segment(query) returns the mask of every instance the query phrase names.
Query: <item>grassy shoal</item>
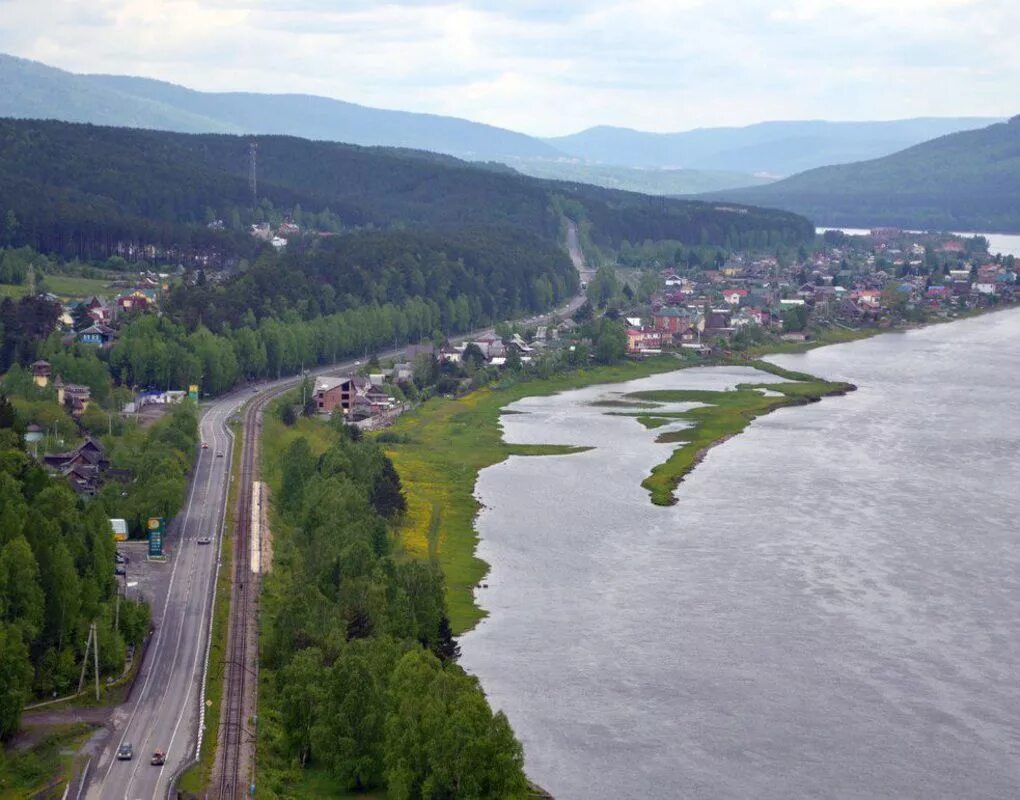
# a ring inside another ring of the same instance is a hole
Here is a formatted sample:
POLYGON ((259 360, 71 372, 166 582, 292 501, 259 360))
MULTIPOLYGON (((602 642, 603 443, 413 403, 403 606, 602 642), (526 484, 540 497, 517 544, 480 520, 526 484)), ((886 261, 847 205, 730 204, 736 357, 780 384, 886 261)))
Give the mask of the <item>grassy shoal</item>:
POLYGON ((596 384, 622 382, 682 368, 685 364, 670 355, 638 362, 579 370, 542 380, 525 381, 502 389, 481 389, 459 399, 433 399, 400 418, 388 432, 386 449, 402 480, 408 508, 397 539, 405 556, 438 560, 445 577, 448 609, 453 631, 459 634, 473 627, 485 614, 474 602, 473 590, 486 573, 487 565, 475 555, 478 538, 474 522, 480 506, 473 495, 478 472, 513 455, 548 455, 577 453, 587 448, 545 445, 515 445, 504 443, 499 422, 501 408, 527 396, 544 396, 596 384))
POLYGON ((629 394, 626 398, 642 403, 671 403, 686 402, 699 403, 696 407, 676 412, 641 410, 630 415, 649 428, 656 428, 672 422, 684 421, 689 426, 660 434, 656 441, 662 443, 677 443, 681 444, 665 462, 655 467, 641 485, 650 492, 651 500, 656 505, 668 506, 676 502, 675 490, 684 477, 699 463, 710 448, 742 432, 753 419, 780 408, 816 402, 823 397, 843 394, 856 388, 851 384, 827 381, 802 373, 791 372, 766 362, 752 361, 741 363, 785 378, 788 382, 777 383, 765 382, 740 384, 732 391, 675 390, 644 391, 629 394))

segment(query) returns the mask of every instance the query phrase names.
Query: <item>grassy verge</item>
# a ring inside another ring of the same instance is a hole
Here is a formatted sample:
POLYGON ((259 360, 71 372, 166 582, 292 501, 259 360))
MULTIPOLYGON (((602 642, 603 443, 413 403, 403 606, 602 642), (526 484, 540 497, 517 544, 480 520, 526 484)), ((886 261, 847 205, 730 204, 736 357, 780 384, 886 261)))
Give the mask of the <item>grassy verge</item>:
POLYGON ((187 769, 178 780, 178 789, 186 796, 199 796, 210 783, 217 747, 223 685, 223 673, 222 664, 225 659, 228 645, 233 549, 232 533, 234 528, 241 470, 243 426, 238 422, 230 425, 235 435, 221 554, 221 562, 215 590, 215 607, 212 626, 206 693, 205 731, 199 761, 187 769))
POLYGON ((474 555, 478 537, 473 523, 479 507, 473 492, 479 471, 512 455, 542 455, 578 452, 578 448, 555 446, 507 445, 502 439, 499 418, 502 407, 527 396, 547 395, 595 384, 626 381, 680 368, 683 364, 671 356, 640 362, 577 371, 542 380, 523 382, 504 389, 483 389, 456 400, 432 399, 414 412, 402 416, 389 431, 402 441, 385 445, 404 485, 408 508, 399 535, 399 546, 407 557, 438 560, 445 576, 448 611, 455 634, 471 629, 484 615, 474 602, 473 590, 486 572, 488 566, 474 555))
POLYGON ((75 723, 54 728, 39 742, 26 750, 18 752, 0 752, 0 800, 13 800, 17 798, 44 796, 60 797, 62 788, 74 770, 75 754, 91 734, 92 727, 83 723, 75 723))

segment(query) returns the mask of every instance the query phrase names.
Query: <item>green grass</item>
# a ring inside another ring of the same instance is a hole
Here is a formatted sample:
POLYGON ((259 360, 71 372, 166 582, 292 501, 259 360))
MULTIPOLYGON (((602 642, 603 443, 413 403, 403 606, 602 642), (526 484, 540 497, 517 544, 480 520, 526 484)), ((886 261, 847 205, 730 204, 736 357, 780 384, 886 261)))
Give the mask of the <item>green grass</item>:
POLYGON ((28 293, 28 286, 26 285, 4 284, 0 283, 0 297, 10 297, 16 299, 20 298, 28 293))
POLYGON ((739 384, 734 391, 672 390, 649 391, 632 393, 627 397, 638 401, 663 403, 694 402, 703 405, 679 412, 664 412, 651 416, 647 414, 634 414, 638 421, 650 428, 659 427, 666 422, 683 421, 690 423, 690 428, 663 433, 657 438, 657 442, 680 444, 667 461, 655 467, 641 485, 650 492, 651 500, 656 505, 668 506, 676 502, 675 490, 684 477, 697 465, 710 448, 743 431, 752 420, 779 408, 814 402, 826 396, 845 393, 855 388, 850 384, 825 381, 803 373, 792 372, 765 362, 747 364, 792 381, 787 383, 771 383, 739 384), (760 389, 765 389, 777 396, 764 396, 760 389))
POLYGON ((65 298, 82 298, 98 294, 110 294, 111 290, 108 280, 59 275, 45 275, 44 282, 46 289, 56 295, 65 298))
POLYGON ((502 439, 499 418, 503 407, 524 397, 549 395, 590 385, 625 381, 681 368, 683 363, 669 356, 646 361, 577 371, 542 380, 527 381, 502 389, 482 389, 456 400, 434 399, 399 419, 389 431, 407 440, 383 445, 401 477, 409 508, 397 537, 404 557, 438 560, 445 576, 448 608, 453 630, 459 634, 473 627, 485 615, 474 602, 473 589, 487 572, 487 565, 475 556, 477 537, 474 522, 479 506, 473 494, 478 472, 513 455, 569 454, 586 449, 561 446, 531 445, 507 445, 502 439))
POLYGON ((56 727, 39 742, 25 751, 15 752, 0 752, 0 800, 42 796, 60 797, 62 788, 73 772, 76 758, 75 754, 91 734, 92 727, 83 723, 75 723, 56 727))
POLYGON ((243 445, 242 439, 243 427, 239 422, 232 424, 235 440, 232 457, 230 486, 228 492, 220 568, 215 591, 215 606, 212 628, 206 691, 206 701, 205 732, 199 761, 187 769, 178 780, 178 789, 186 796, 199 796, 210 783, 217 747, 223 685, 223 673, 222 664, 227 654, 232 578, 233 538, 243 445))
MULTIPOLYGON (((114 293, 108 280, 61 275, 44 275, 41 287, 63 299, 75 299, 88 297, 92 295, 109 295, 114 293)), ((10 284, 0 284, 0 297, 7 297, 20 298, 28 293, 29 289, 27 284, 14 285, 10 284)))

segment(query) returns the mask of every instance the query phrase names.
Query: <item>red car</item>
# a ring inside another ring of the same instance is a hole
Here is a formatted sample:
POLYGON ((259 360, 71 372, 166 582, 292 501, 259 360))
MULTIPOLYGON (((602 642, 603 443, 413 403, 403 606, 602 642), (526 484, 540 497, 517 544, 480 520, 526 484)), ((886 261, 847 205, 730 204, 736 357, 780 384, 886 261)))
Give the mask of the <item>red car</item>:
POLYGON ((204 442, 202 442, 201 445, 201 449, 208 449, 209 447, 208 443, 204 442))

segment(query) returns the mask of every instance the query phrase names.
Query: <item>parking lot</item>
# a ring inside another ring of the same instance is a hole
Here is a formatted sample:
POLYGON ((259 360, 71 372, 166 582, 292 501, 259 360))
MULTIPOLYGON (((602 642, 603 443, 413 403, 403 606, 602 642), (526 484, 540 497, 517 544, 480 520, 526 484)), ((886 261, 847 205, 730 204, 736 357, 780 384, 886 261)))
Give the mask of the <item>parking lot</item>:
POLYGON ((126 574, 118 577, 122 593, 129 600, 143 600, 150 603, 154 622, 158 622, 157 615, 163 611, 160 603, 153 603, 153 599, 165 596, 173 564, 172 555, 165 561, 148 561, 147 556, 148 544, 144 541, 117 542, 117 550, 129 559, 123 566, 126 574))

